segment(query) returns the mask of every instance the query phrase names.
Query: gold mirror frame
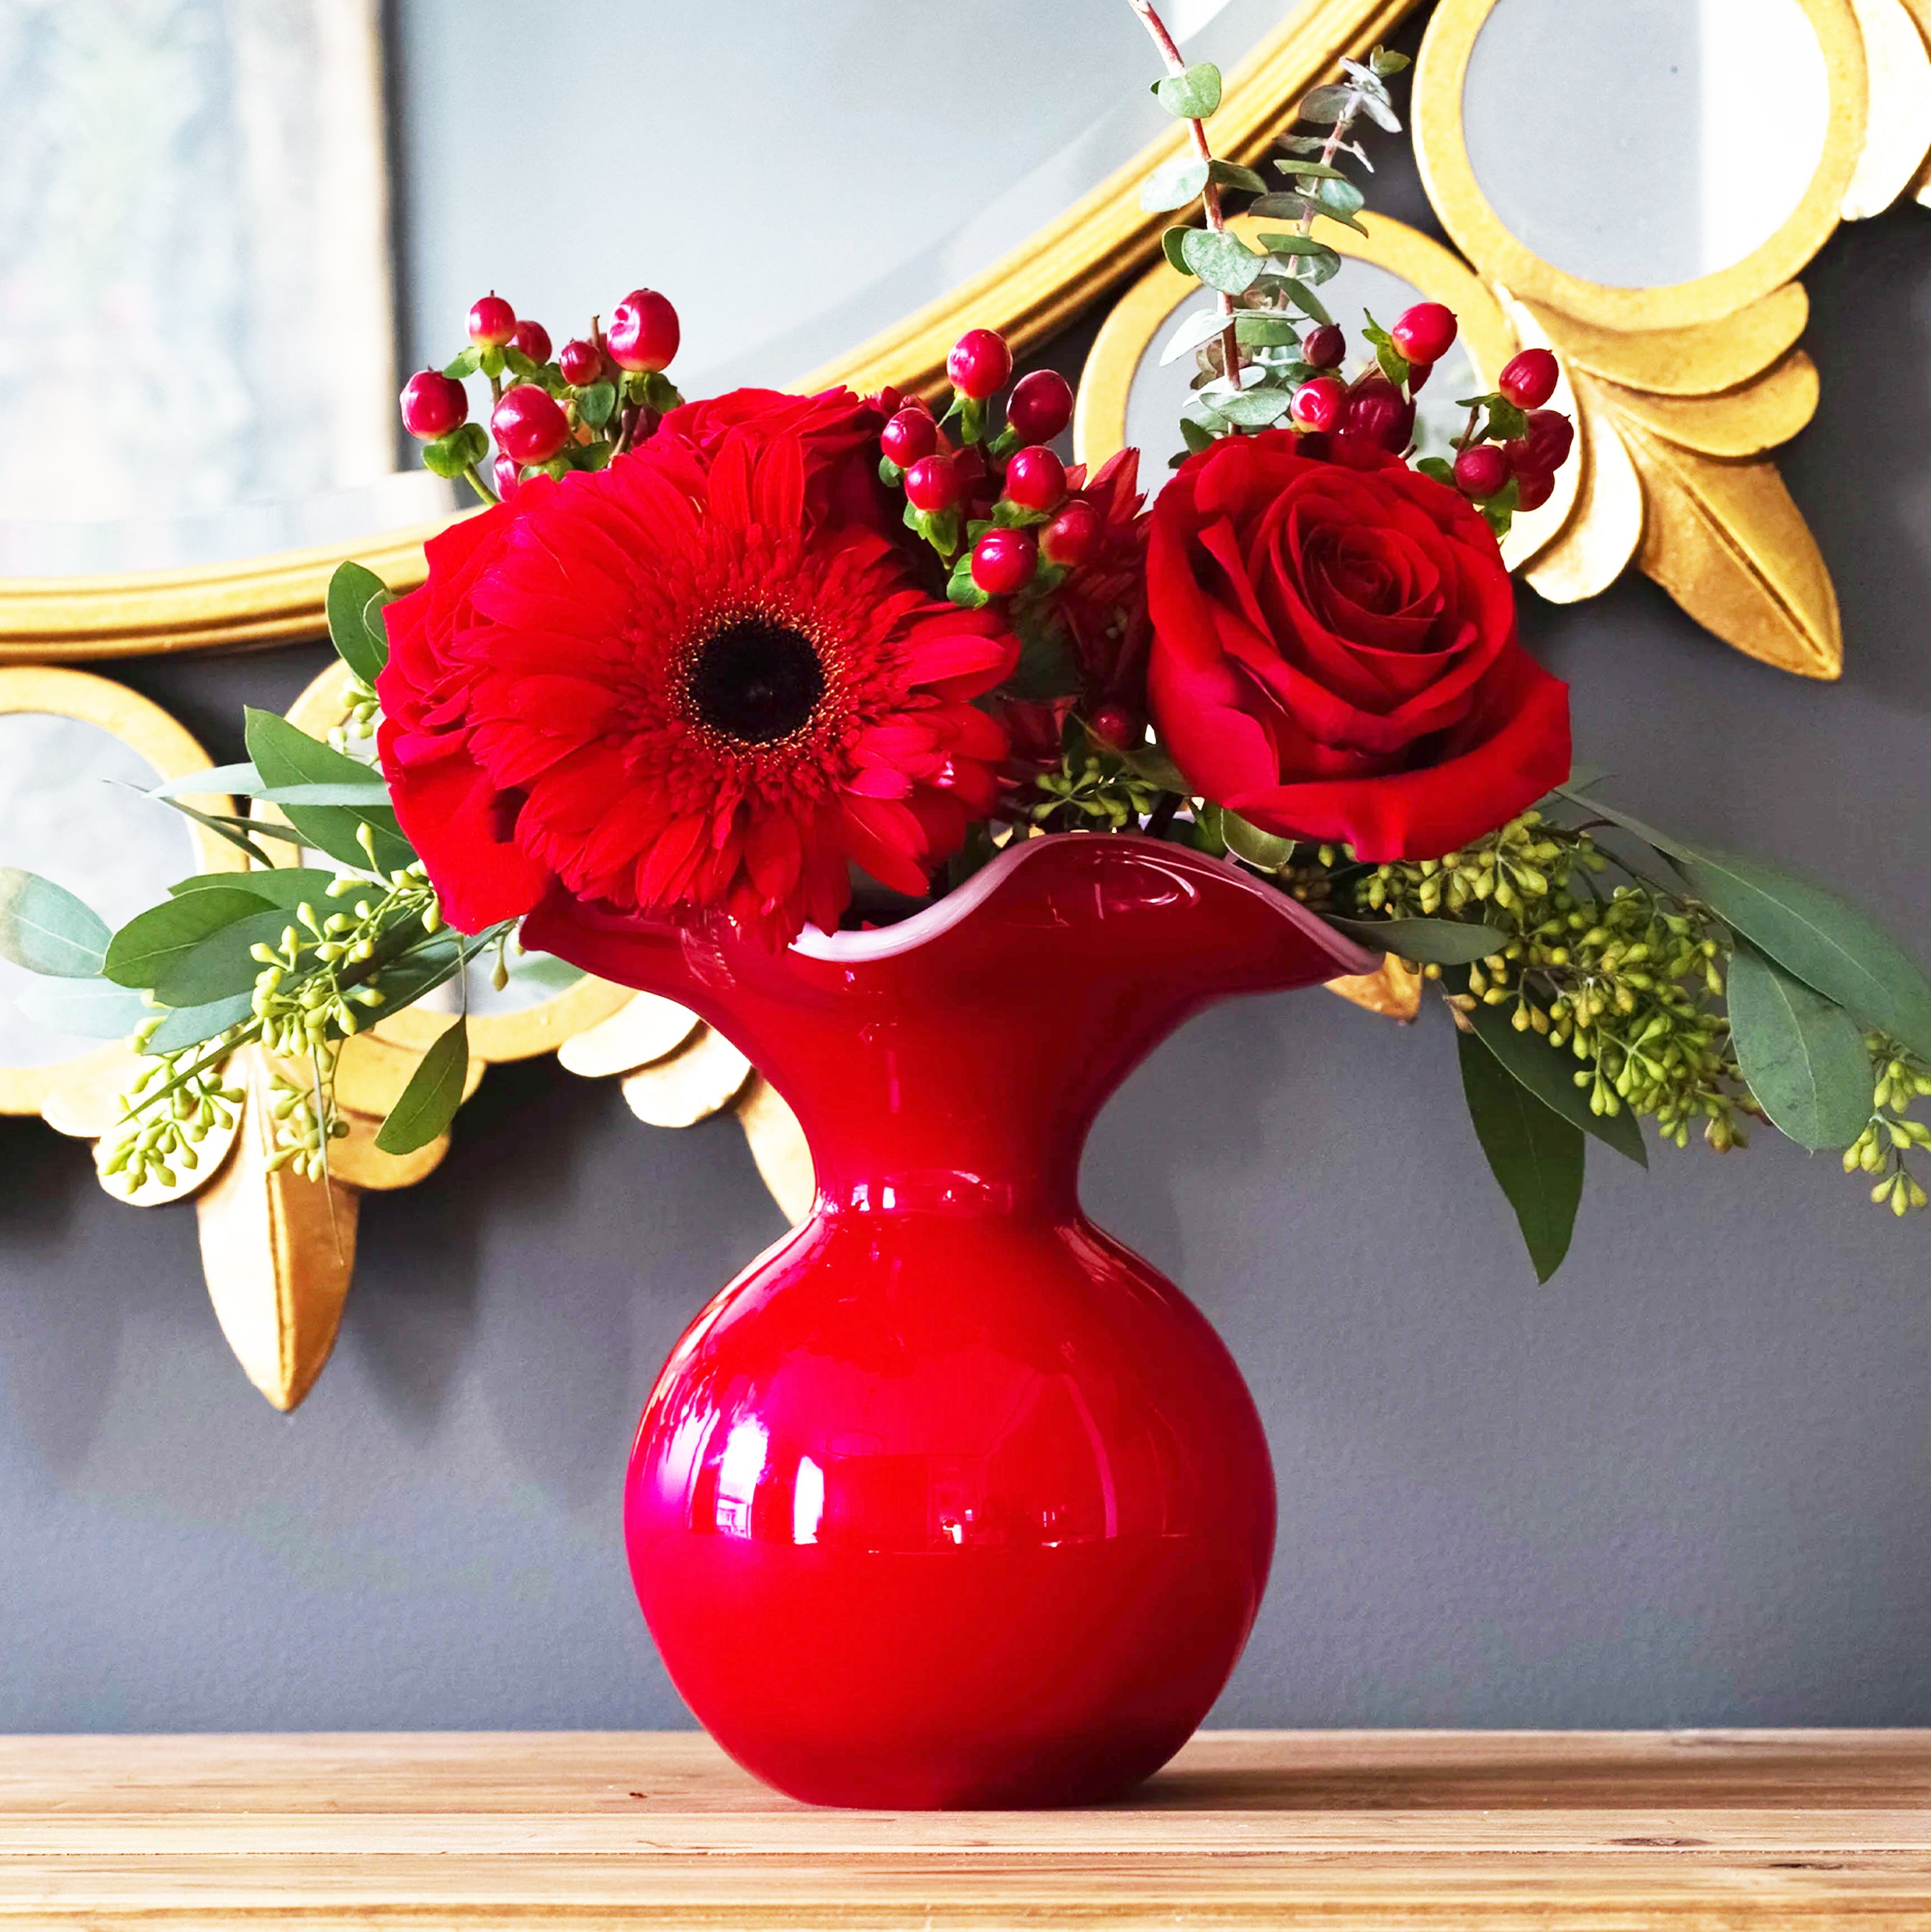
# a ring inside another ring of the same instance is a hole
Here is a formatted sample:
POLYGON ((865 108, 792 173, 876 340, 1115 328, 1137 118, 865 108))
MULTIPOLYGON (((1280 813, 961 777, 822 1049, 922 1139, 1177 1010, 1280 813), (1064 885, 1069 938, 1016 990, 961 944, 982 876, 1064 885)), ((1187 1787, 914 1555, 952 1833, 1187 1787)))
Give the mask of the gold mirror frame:
MULTIPOLYGON (((421 582, 424 569, 421 544, 442 525, 379 533, 368 540, 177 571, 67 579, 0 579, 0 662, 93 662, 181 651, 259 647, 323 634, 325 584, 336 563, 351 554, 398 590, 421 582)), ((1001 329, 1021 352, 1039 344, 1137 268, 1156 250, 1165 218, 1140 210, 1139 184, 1150 166, 1181 152, 1186 130, 1180 124, 1025 242, 937 300, 804 379, 806 390, 842 382, 866 392, 886 386, 930 392, 943 382, 946 353, 964 328, 982 325, 1001 329)), ((1362 53, 1390 32, 1417 0, 1306 0, 1230 75, 1226 103, 1213 123, 1222 151, 1242 158, 1266 148, 1282 106, 1334 70, 1342 56, 1362 53)))
POLYGON ((1771 237, 1739 262, 1687 281, 1666 286, 1624 287, 1591 282, 1555 267, 1518 239, 1500 220, 1479 185, 1464 137, 1463 94, 1473 50, 1500 0, 1438 0, 1416 64, 1411 100, 1417 157, 1429 200, 1454 242, 1485 274, 1522 299, 1609 331, 1626 333, 1685 328, 1731 316, 1795 278, 1834 230, 1863 150, 1869 103, 1864 41, 1849 0, 1798 0, 1817 37, 1829 87, 1828 124, 1818 169, 1798 206, 1771 237))

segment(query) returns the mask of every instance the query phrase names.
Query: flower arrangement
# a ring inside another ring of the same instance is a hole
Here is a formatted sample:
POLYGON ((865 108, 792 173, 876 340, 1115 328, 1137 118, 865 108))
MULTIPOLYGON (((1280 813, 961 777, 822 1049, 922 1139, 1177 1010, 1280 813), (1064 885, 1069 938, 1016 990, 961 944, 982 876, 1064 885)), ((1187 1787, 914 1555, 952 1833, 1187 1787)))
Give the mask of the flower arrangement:
MULTIPOLYGON (((562 348, 493 292, 475 303, 462 353, 405 387, 402 420, 438 473, 469 480, 484 507, 430 542, 427 581, 403 597, 352 563, 330 586, 329 632, 352 678, 349 722, 330 743, 251 710, 247 762, 157 792, 245 852, 250 870, 189 878, 116 933, 52 882, 0 875, 0 952, 48 977, 47 1017, 131 1040, 146 1059, 106 1166, 130 1186, 184 1165, 240 1098, 223 1070, 238 1048, 259 1045, 277 1066, 278 1160, 319 1177, 340 1132, 332 1074, 343 1040, 507 948, 538 909, 727 920, 780 951, 805 929, 891 922, 955 888, 1015 839, 1129 833, 1184 844, 1272 884, 1360 943, 1411 963, 1446 1004, 1474 1128, 1544 1280, 1567 1250, 1590 1139, 1645 1162, 1645 1119, 1666 1140, 1731 1149, 1759 1121, 1842 1160, 1898 1216, 1927 1200, 1907 1160, 1931 1136, 1911 1106, 1931 1091, 1931 982, 1870 920, 1816 887, 1642 825, 1572 766, 1566 688, 1524 650, 1498 538, 1548 496, 1573 441, 1549 351, 1528 348, 1474 398, 1452 461, 1410 458, 1416 396, 1456 340, 1455 316, 1426 301, 1367 334, 1358 362, 1318 292, 1340 265, 1317 224, 1359 224, 1363 125, 1399 129, 1388 82, 1406 63, 1381 50, 1307 97, 1269 178, 1211 152, 1219 74, 1183 59, 1147 0, 1130 0, 1161 52, 1160 102, 1190 129, 1191 152, 1148 180, 1146 206, 1175 210, 1165 256, 1213 296, 1174 339, 1198 364, 1176 472, 1147 502, 1132 451, 1089 473, 1054 452, 1074 396, 1051 369, 1021 376, 998 334, 975 328, 952 352, 949 398, 743 391, 686 403, 667 375, 680 344, 672 303, 640 289, 562 348), (1227 196, 1283 225, 1250 248, 1225 222, 1227 196), (237 794, 253 808, 203 816, 182 794, 237 794), (488 432, 469 416, 478 378, 492 398, 488 432)), ((460 1017, 431 1048, 377 1140, 403 1153, 439 1133, 460 1102, 468 1049, 460 1017)))

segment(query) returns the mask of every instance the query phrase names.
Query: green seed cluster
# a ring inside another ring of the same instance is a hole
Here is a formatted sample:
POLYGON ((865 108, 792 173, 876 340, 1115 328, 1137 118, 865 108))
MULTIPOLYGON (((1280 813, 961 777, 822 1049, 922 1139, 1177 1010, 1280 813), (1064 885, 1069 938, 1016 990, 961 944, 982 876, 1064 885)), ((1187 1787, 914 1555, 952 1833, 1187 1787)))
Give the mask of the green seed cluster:
POLYGON ((1458 1004, 1508 1007, 1516 1030, 1536 1034, 1578 1061, 1573 1077, 1598 1117, 1623 1112, 1654 1118, 1663 1136, 1683 1147, 1696 1124, 1719 1151, 1744 1143, 1743 1117, 1756 1112, 1736 1064, 1722 1006, 1728 934, 1702 904, 1637 878, 1605 892, 1596 879, 1611 863, 1586 833, 1548 824, 1532 811, 1471 847, 1436 860, 1377 866, 1356 883, 1357 904, 1387 916, 1452 916, 1469 913, 1510 937, 1506 946, 1471 967, 1458 1004))
POLYGON ((123 1097, 123 1119, 104 1138, 100 1171, 103 1176, 118 1177, 123 1190, 130 1195, 151 1180, 172 1188, 180 1169, 192 1172, 199 1166, 199 1146, 210 1132, 232 1126, 245 1090, 225 1084, 220 1066, 178 1078, 174 1056, 157 1058, 150 1062, 123 1097))
MULTIPOLYGON (((124 1096, 118 1142, 103 1172, 124 1174, 130 1192, 152 1177, 172 1185, 175 1167, 196 1166, 195 1148, 217 1124, 226 1127, 242 1090, 222 1085, 223 1064, 238 1047, 256 1042, 280 1059, 307 1066, 311 1078, 299 1084, 277 1068, 271 1084, 274 1143, 270 1169, 289 1166, 311 1179, 326 1172, 326 1145, 349 1132, 335 1102, 335 1075, 342 1042, 361 1029, 385 1002, 376 970, 393 940, 415 932, 433 936, 442 926, 436 896, 420 862, 394 873, 344 875, 329 885, 331 898, 354 898, 349 908, 325 912, 302 902, 274 946, 257 943, 250 952, 260 968, 250 996, 253 1016, 211 1040, 154 1058, 124 1096)), ((142 1054, 166 1015, 157 1012, 128 1042, 142 1054)))
POLYGON ((373 687, 352 675, 347 681, 344 694, 345 710, 343 722, 328 730, 327 741, 332 748, 347 753, 355 745, 372 739, 381 720, 380 700, 373 687))
POLYGON ((1872 1053, 1875 1077, 1873 1114, 1862 1135, 1843 1154, 1846 1173, 1862 1172, 1875 1178, 1870 1198, 1899 1216, 1927 1205, 1927 1190, 1906 1166, 1909 1150, 1931 1148, 1931 1126, 1907 1114, 1916 1100, 1931 1095, 1931 1066, 1882 1034, 1868 1034, 1865 1044, 1872 1053))
POLYGON ((1058 770, 1039 774, 1034 784, 1044 796, 1032 805, 1028 814, 1034 824, 1055 830, 1135 831, 1165 795, 1158 785, 1132 772, 1120 760, 1096 751, 1069 749, 1063 753, 1058 770))

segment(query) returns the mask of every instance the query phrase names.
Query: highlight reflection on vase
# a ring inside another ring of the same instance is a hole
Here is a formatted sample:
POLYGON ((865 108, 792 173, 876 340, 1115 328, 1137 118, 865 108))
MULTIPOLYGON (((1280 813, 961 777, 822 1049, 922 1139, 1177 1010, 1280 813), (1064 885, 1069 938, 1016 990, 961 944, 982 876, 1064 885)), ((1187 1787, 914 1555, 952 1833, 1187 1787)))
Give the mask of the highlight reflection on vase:
POLYGON ((1273 888, 1193 851, 1141 838, 1027 841, 930 910, 883 932, 805 938, 776 956, 716 925, 670 926, 556 904, 535 916, 529 940, 598 974, 684 1001, 734 1040, 793 1105, 813 1148, 820 1192, 811 1216, 725 1290, 678 1342, 644 1411, 626 1484, 625 1534, 640 1600, 676 1687, 726 1750, 781 1790, 818 1802, 892 1808, 1090 1802, 1128 1789, 1162 1764, 1201 1722, 1239 1657, 1264 1592, 1275 1531, 1272 1472, 1258 1414, 1233 1360, 1200 1314, 1159 1272, 1085 1220, 1075 1195, 1081 1144, 1100 1105, 1153 1044, 1209 1000, 1363 970, 1365 957, 1273 888))

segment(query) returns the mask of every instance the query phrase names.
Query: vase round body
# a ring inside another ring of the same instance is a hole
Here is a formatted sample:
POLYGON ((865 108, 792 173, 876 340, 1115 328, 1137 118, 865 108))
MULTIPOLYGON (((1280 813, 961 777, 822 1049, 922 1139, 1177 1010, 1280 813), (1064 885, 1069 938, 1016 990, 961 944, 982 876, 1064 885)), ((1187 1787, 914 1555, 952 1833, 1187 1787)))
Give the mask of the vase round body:
POLYGON ((718 920, 673 926, 554 902, 533 919, 530 940, 599 974, 683 1001, 734 1040, 792 1104, 813 1150, 818 1192, 808 1218, 722 1292, 676 1345, 644 1409, 626 1480, 624 1525, 638 1598, 673 1682, 718 1742, 757 1777, 806 1801, 888 1809, 1095 1802, 1132 1787, 1171 1756, 1205 1716, 1240 1656, 1264 1590, 1275 1534, 1273 1478, 1261 1420, 1236 1365, 1204 1319, 1162 1274, 1086 1220, 1075 1190, 1080 1150, 1094 1114, 1124 1075, 1186 1016, 1219 996, 1298 986, 1366 968, 1366 957, 1270 886, 1184 848, 1098 835, 1025 841, 932 908, 883 932, 805 938, 775 954, 718 920))

